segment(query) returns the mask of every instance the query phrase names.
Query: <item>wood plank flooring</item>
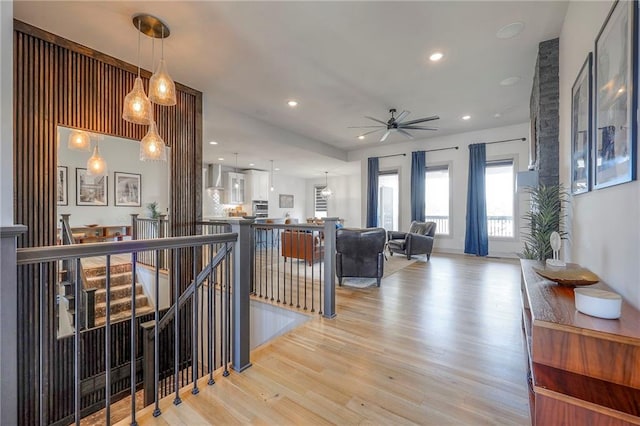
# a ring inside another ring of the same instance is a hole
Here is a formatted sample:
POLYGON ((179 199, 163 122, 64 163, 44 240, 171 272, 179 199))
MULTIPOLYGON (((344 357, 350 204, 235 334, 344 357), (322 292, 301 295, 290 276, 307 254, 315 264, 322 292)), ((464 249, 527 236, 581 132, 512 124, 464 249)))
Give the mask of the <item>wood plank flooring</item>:
MULTIPOLYGON (((520 274, 517 261, 434 254, 429 262, 419 261, 384 279, 381 286, 362 289, 337 288, 337 318, 330 320, 316 316, 300 327, 255 350, 251 357, 253 365, 243 373, 232 372, 229 377, 216 376, 216 385, 206 386, 206 379, 200 381, 200 394, 194 396, 185 388, 180 406, 172 405, 172 397, 161 401, 162 416, 154 419, 151 406, 136 415, 139 425, 274 424, 338 424, 529 425, 525 364, 521 331, 520 274)), ((130 418, 120 423, 129 424, 130 418)))

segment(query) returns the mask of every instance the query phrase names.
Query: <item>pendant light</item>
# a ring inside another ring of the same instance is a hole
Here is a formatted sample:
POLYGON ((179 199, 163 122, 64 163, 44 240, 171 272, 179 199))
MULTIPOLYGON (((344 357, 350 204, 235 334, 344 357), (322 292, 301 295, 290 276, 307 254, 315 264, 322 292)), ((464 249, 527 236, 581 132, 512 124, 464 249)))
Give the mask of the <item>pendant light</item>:
POLYGON ((274 187, 274 181, 273 170, 273 166, 274 160, 270 160, 271 164, 271 169, 270 186, 270 191, 273 192, 275 188, 274 187))
POLYGON ((140 144, 140 161, 166 161, 167 159, 165 144, 160 135, 158 134, 156 125, 152 115, 148 131, 141 141, 140 144))
POLYGON ((151 123, 151 103, 145 94, 143 84, 140 75, 140 36, 142 20, 137 18, 141 15, 138 15, 133 18, 133 23, 138 29, 138 73, 131 91, 126 96, 124 100, 123 112, 122 116, 124 120, 128 121, 135 124, 148 125, 151 123))
POLYGON ((69 135, 67 148, 71 150, 82 151, 90 151, 90 136, 87 132, 80 130, 74 130, 69 133, 69 135))
POLYGON ((98 144, 96 142, 92 156, 88 159, 86 167, 88 176, 106 176, 108 172, 107 164, 103 157, 101 157, 99 150, 98 144))
POLYGON ((329 172, 325 171, 325 186, 321 191, 321 197, 326 200, 327 199, 331 198, 333 194, 332 190, 328 187, 328 173, 329 172))
POLYGON ((149 98, 151 102, 165 106, 171 106, 176 105, 176 98, 175 83, 168 73, 166 63, 164 59, 164 38, 169 36, 169 31, 167 26, 163 22, 161 26, 160 38, 162 39, 161 54, 161 58, 157 67, 149 82, 149 98))
MULTIPOLYGON (((235 163, 234 172, 237 173, 237 168, 238 156, 238 152, 234 153, 235 159, 235 163)), ((237 189, 239 188, 239 183, 237 178, 233 180, 235 181, 234 185, 234 188, 237 189)))

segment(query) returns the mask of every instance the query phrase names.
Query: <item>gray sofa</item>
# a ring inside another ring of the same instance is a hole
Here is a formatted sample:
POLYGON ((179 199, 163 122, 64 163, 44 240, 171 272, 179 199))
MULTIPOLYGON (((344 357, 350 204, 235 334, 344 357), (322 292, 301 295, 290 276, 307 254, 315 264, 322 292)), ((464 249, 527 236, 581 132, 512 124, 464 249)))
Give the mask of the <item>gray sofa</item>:
POLYGON ((411 259, 411 255, 426 254, 429 261, 433 246, 436 227, 436 222, 423 222, 413 221, 408 232, 388 231, 388 247, 390 254, 399 253, 406 255, 407 259, 411 259))
POLYGON ((386 231, 382 228, 369 228, 365 229, 344 228, 336 230, 336 274, 340 285, 342 285, 342 277, 352 277, 377 278, 377 286, 380 286, 381 281, 384 271, 384 248, 386 240, 386 231))

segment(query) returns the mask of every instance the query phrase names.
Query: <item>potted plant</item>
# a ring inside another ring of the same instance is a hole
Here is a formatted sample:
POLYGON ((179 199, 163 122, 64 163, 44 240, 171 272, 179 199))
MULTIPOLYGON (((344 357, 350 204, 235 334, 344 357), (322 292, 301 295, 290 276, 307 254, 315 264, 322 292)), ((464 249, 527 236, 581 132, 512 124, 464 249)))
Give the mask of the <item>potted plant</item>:
POLYGON ((149 203, 147 204, 147 208, 152 219, 157 219, 160 217, 160 213, 158 209, 158 203, 154 201, 154 202, 149 203))
POLYGON ((529 188, 527 192, 530 196, 531 206, 530 210, 522 217, 525 223, 523 227, 527 230, 523 233, 524 247, 523 252, 519 254, 521 258, 543 261, 552 257, 553 252, 550 242, 550 236, 553 231, 558 232, 563 239, 567 238, 567 233, 564 229, 564 223, 565 215, 562 210, 567 202, 567 193, 561 185, 549 185, 551 186, 539 185, 541 186, 529 188))

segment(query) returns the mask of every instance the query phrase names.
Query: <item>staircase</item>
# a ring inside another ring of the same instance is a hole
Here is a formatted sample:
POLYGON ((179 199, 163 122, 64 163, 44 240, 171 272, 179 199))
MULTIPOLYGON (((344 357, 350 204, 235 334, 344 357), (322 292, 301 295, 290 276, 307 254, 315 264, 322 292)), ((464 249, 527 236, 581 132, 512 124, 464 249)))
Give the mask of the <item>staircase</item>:
MULTIPOLYGON (((110 270, 111 275, 110 279, 111 289, 111 322, 117 321, 130 318, 131 314, 132 282, 132 263, 119 264, 111 265, 110 270)), ((85 272, 87 280, 86 289, 96 289, 95 296, 95 325, 100 326, 105 324, 106 320, 106 266, 93 267, 85 268, 85 272)), ((136 311, 137 316, 148 313, 153 311, 140 283, 135 283, 135 289, 136 311)))

